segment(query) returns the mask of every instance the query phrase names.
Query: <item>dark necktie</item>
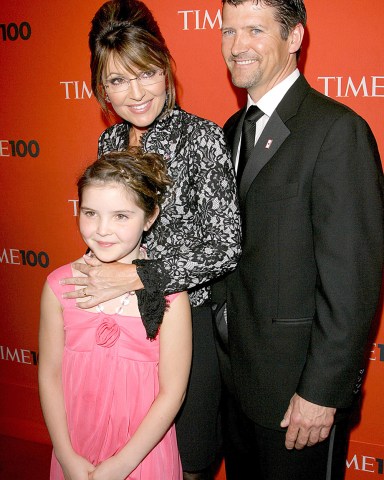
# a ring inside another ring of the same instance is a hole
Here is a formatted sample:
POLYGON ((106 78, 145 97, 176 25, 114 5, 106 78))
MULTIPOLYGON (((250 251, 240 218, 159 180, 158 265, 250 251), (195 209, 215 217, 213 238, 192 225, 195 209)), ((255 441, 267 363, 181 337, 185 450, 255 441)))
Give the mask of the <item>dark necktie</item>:
POLYGON ((236 177, 238 186, 240 184, 241 178, 247 162, 249 159, 251 152, 255 145, 256 123, 264 114, 256 105, 251 105, 248 109, 245 116, 243 123, 242 129, 241 146, 236 177))

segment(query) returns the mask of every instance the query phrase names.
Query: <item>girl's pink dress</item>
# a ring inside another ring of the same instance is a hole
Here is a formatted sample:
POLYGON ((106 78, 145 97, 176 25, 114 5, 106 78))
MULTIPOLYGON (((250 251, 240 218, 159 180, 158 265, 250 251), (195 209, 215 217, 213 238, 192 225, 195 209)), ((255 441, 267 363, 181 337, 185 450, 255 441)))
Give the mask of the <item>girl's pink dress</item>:
MULTIPOLYGON (((95 465, 112 456, 126 444, 137 429, 156 397, 159 390, 158 374, 159 352, 159 344, 158 337, 152 341, 148 340, 141 318, 116 314, 111 315, 85 311, 77 307, 75 299, 62 299, 62 293, 73 290, 74 286, 59 285, 60 278, 72 277, 71 265, 64 265, 50 274, 47 279, 50 286, 63 307, 65 342, 62 371, 64 395, 69 432, 74 450, 95 465)), ((182 472, 174 426, 172 426, 162 440, 127 478, 131 480, 182 480, 182 472)), ((50 479, 55 480, 65 479, 60 466, 53 453, 52 458, 50 479)), ((175 295, 168 296, 168 301, 172 301, 175 295)))

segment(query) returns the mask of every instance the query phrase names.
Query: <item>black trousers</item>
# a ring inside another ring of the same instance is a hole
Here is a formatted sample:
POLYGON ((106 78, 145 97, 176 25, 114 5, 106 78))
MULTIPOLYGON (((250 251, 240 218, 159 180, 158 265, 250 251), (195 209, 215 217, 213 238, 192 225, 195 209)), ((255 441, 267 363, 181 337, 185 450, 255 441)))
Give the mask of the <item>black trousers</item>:
POLYGON ((223 396, 223 423, 224 451, 227 480, 340 480, 344 479, 349 433, 349 419, 345 418, 334 425, 328 439, 312 447, 306 447, 301 450, 286 450, 285 445, 285 431, 272 430, 258 425, 247 418, 240 408, 235 398, 226 391, 223 396))
POLYGON ((299 450, 287 450, 285 446, 285 431, 269 429, 256 424, 244 414, 238 401, 232 378, 232 374, 228 349, 228 339, 221 315, 222 310, 216 309, 215 314, 214 331, 220 368, 223 381, 221 410, 222 418, 223 446, 227 480, 344 480, 349 434, 350 411, 343 411, 332 429, 329 438, 316 445, 299 450))
POLYGON ((221 439, 219 410, 221 394, 221 380, 213 329, 211 306, 192 307, 192 318, 193 344, 192 365, 188 387, 184 403, 176 419, 176 431, 182 466, 184 471, 191 472, 203 470, 208 467, 215 461, 221 445, 221 439))

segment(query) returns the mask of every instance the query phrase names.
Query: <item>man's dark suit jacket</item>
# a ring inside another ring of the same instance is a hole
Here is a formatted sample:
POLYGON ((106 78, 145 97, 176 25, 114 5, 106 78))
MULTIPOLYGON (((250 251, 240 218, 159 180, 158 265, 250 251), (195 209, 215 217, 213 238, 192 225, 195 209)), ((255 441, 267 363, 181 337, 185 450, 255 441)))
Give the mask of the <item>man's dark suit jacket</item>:
MULTIPOLYGON (((248 417, 262 426, 278 429, 291 397, 296 392, 307 400, 323 406, 346 408, 351 405, 361 372, 368 333, 378 305, 383 261, 383 175, 376 142, 366 122, 347 107, 324 96, 310 87, 301 75, 286 94, 269 120, 246 166, 239 189, 239 195, 243 224, 243 252, 237 269, 213 289, 214 299, 217 303, 227 300, 229 347, 233 380, 241 406, 248 417)), ((238 146, 245 109, 230 117, 224 128, 235 158, 238 146)))

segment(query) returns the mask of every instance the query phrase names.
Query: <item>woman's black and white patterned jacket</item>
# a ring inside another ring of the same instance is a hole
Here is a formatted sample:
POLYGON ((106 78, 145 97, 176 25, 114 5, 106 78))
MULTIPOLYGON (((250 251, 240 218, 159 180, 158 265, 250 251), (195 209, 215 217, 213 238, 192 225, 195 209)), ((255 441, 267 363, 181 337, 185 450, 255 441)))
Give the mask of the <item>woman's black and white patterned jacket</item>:
MULTIPOLYGON (((169 174, 174 184, 169 188, 161 208, 161 214, 145 238, 149 256, 153 260, 138 261, 138 272, 146 290, 161 291, 165 294, 188 289, 192 306, 200 306, 209 299, 209 281, 235 268, 241 249, 240 219, 233 168, 222 131, 216 124, 188 113, 176 106, 171 112, 164 115, 154 123, 142 137, 142 145, 145 151, 154 152, 163 155, 167 162, 169 174)), ((120 151, 127 148, 130 123, 124 122, 112 126, 103 132, 99 139, 98 156, 111 151, 120 151)))

